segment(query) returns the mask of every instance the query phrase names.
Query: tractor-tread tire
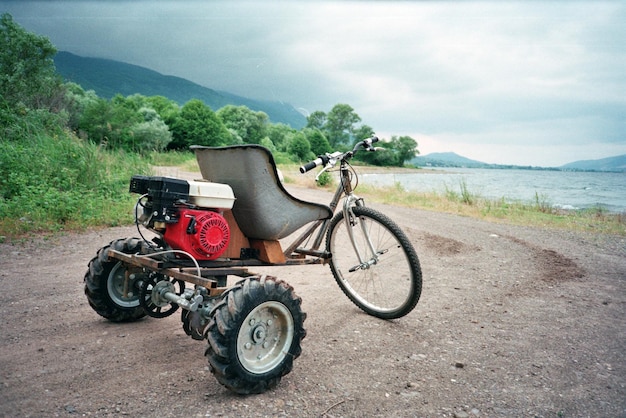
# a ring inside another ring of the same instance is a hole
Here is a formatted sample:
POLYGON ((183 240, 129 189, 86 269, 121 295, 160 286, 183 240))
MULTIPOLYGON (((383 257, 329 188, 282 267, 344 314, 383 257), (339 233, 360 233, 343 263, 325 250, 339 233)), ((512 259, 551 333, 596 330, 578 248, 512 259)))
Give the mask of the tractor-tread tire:
POLYGON ((301 342, 306 334, 303 325, 306 315, 301 309, 301 298, 295 294, 292 287, 285 282, 270 276, 253 276, 243 280, 223 293, 221 302, 214 306, 211 312, 211 319, 207 328, 206 335, 209 344, 205 352, 211 370, 218 382, 237 394, 259 394, 277 386, 282 377, 292 370, 293 362, 301 353, 301 342), (268 370, 258 373, 250 372, 245 366, 246 359, 239 357, 239 350, 243 351, 243 340, 239 341, 240 332, 247 317, 265 303, 276 304, 287 309, 293 321, 293 336, 288 349, 284 356, 277 355, 281 362, 268 370))
POLYGON ((84 277, 84 291, 90 305, 94 311, 103 317, 113 322, 131 322, 140 319, 146 315, 144 309, 140 305, 137 299, 137 306, 125 307, 116 304, 108 293, 108 288, 107 284, 110 274, 113 269, 120 261, 108 258, 108 249, 112 249, 127 254, 132 254, 145 253, 147 249, 147 244, 142 240, 138 238, 126 238, 112 241, 110 244, 98 250, 97 255, 89 262, 88 269, 84 277))

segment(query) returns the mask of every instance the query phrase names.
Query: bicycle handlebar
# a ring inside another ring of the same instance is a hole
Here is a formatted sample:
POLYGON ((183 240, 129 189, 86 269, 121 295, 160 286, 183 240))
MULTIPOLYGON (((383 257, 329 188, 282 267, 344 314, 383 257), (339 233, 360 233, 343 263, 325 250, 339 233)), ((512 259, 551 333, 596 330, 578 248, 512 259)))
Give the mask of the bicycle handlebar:
POLYGON ((327 153, 323 155, 319 155, 315 160, 307 163, 299 168, 299 171, 303 174, 320 165, 325 166, 334 158, 333 166, 337 160, 349 159, 361 148, 370 151, 376 151, 378 148, 371 146, 380 140, 376 135, 371 137, 357 143, 352 150, 345 153, 337 152, 331 154, 327 153))
MULTIPOLYGON (((368 149, 373 144, 379 141, 379 139, 377 136, 373 136, 370 138, 366 139, 360 142, 366 147, 364 148, 368 149)), ((357 146, 359 145, 358 143, 357 146)))
POLYGON ((330 158, 326 155, 320 155, 319 157, 314 160, 308 163, 307 163, 299 168, 299 171, 303 174, 307 172, 320 165, 324 165, 327 164, 330 158))

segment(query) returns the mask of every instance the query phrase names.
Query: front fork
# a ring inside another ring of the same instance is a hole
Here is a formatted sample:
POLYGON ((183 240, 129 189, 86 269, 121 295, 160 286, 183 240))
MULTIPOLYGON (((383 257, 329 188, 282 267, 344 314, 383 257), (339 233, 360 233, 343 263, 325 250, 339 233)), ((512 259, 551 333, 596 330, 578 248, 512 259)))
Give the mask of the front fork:
POLYGON ((354 214, 352 208, 355 206, 365 206, 363 199, 356 196, 351 193, 345 197, 342 210, 351 244, 358 258, 359 263, 349 269, 350 273, 360 269, 369 269, 370 265, 375 265, 378 261, 378 257, 379 255, 372 242, 369 235, 366 224, 362 221, 359 222, 354 214), (367 257, 359 246, 355 239, 353 230, 358 221, 359 224, 361 229, 371 256, 372 257, 367 257))

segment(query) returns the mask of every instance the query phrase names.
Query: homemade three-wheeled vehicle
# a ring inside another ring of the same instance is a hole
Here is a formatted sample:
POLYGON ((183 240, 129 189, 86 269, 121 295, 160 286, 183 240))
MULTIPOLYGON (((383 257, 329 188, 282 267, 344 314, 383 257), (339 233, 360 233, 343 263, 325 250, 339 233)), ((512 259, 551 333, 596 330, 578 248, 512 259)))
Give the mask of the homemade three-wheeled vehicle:
POLYGON ((299 169, 303 173, 321 166, 317 179, 325 171, 339 171, 338 187, 330 203, 326 205, 302 201, 288 193, 281 182, 271 152, 257 144, 214 148, 193 145, 203 179, 193 181, 164 177, 132 176, 129 192, 140 194, 134 211, 139 237, 115 240, 101 249, 91 261, 84 278, 85 293, 91 307, 101 316, 115 322, 133 321, 143 317, 164 318, 181 309, 181 322, 186 334, 197 340, 209 340, 205 353, 212 372, 221 384, 240 394, 260 393, 277 385, 282 377, 291 371, 293 362, 301 353, 301 342, 306 334, 303 325, 306 315, 301 308, 301 300, 289 284, 274 277, 252 273, 249 268, 264 266, 290 266, 306 264, 328 264, 336 281, 347 297, 366 313, 384 319, 400 318, 416 307, 421 293, 422 279, 418 256, 408 238, 396 224, 385 215, 368 207, 354 192, 358 179, 349 161, 355 153, 376 151, 377 137, 372 137, 357 143, 351 151, 324 154, 299 169), (141 228, 151 231, 152 239, 145 238, 141 228), (296 236, 283 250, 284 238, 296 236), (228 276, 239 278, 229 285, 228 276))

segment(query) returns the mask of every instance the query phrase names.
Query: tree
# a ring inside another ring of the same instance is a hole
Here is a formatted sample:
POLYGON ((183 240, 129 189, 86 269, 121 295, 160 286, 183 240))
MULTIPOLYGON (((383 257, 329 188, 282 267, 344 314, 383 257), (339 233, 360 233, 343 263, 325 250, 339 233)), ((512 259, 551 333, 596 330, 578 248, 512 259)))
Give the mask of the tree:
MULTIPOLYGON (((157 118, 150 119, 135 125, 130 129, 133 136, 135 147, 134 151, 145 153, 151 151, 163 151, 171 140, 172 136, 167 126, 163 121, 156 117, 157 118)), ((154 111, 156 116, 156 111, 154 111)))
POLYGON ((313 158, 311 151, 310 145, 305 136, 302 132, 299 132, 294 135, 289 144, 288 150, 289 154, 293 155, 299 161, 304 161, 313 158))
POLYGON ((96 95, 95 91, 91 90, 86 91, 78 84, 71 82, 67 82, 65 85, 65 98, 66 104, 65 109, 68 114, 68 124, 69 128, 77 132, 80 130, 80 121, 86 108, 94 103, 98 100, 98 96, 96 95))
POLYGON ((260 111, 256 112, 244 106, 227 105, 223 107, 216 112, 217 115, 228 129, 238 137, 243 143, 254 144, 259 144, 266 134, 269 118, 267 114, 260 111))
POLYGON ((56 73, 53 58, 57 50, 47 38, 28 32, 14 22, 10 14, 6 13, 0 17, 0 102, 7 103, 1 107, 7 107, 15 112, 21 105, 27 109, 42 109, 58 111, 64 95, 61 79, 56 73))
POLYGON ((150 107, 156 111, 159 115, 160 119, 164 122, 169 126, 173 124, 180 112, 180 108, 176 102, 167 98, 163 96, 158 95, 156 96, 151 96, 146 98, 146 106, 150 107))
POLYGON ((100 145, 106 143, 111 130, 110 121, 112 113, 112 105, 105 99, 97 97, 95 100, 87 102, 79 118, 78 125, 79 130, 85 133, 91 142, 100 145))
POLYGON ((310 148, 312 152, 316 155, 320 155, 329 152, 333 151, 328 141, 322 132, 318 129, 309 129, 305 128, 303 131, 305 135, 310 144, 310 148))
POLYGON ((132 130, 133 126, 144 121, 143 116, 135 109, 133 105, 126 101, 124 97, 118 95, 109 101, 101 98, 87 102, 79 121, 79 129, 87 134, 88 138, 94 143, 114 149, 124 149, 128 151, 136 151, 137 145, 132 130))
POLYGON ((390 141, 379 141, 376 146, 384 149, 376 152, 360 152, 354 157, 369 164, 383 166, 393 166, 402 167, 408 161, 414 158, 419 152, 417 149, 417 142, 409 136, 392 136, 390 141))
POLYGON ((417 142, 409 136, 392 136, 391 141, 381 141, 375 145, 385 149, 375 152, 363 152, 356 154, 356 158, 369 164, 381 166, 404 166, 405 162, 411 160, 418 153, 417 148, 417 142))
POLYGON ((414 158, 419 153, 417 149, 417 143, 414 139, 409 136, 399 136, 401 137, 392 136, 391 142, 394 152, 396 159, 396 165, 402 167, 405 162, 410 160, 414 158))
POLYGON ((111 111, 108 123, 110 130, 108 138, 108 145, 112 148, 121 148, 130 151, 135 151, 139 148, 136 139, 132 131, 134 126, 144 121, 143 117, 139 112, 139 100, 130 96, 126 98, 118 94, 111 99, 111 111))
POLYGON ((321 111, 315 111, 307 117, 307 123, 306 128, 309 128, 323 130, 325 126, 327 120, 327 116, 325 112, 321 111))
MULTIPOLYGON (((71 126, 79 131, 81 135, 87 134, 89 141, 115 149, 119 148, 133 152, 162 151, 170 142, 172 138, 170 130, 157 111, 150 106, 150 101, 144 96, 137 94, 126 97, 117 95, 109 101, 98 97, 91 91, 85 92, 78 85, 68 85, 68 94, 79 116, 77 126, 71 126)), ((75 116, 70 116, 70 123, 74 120, 75 116)))
POLYGON ((273 143, 269 137, 266 137, 261 140, 260 145, 266 148, 273 154, 277 153, 278 151, 276 147, 273 143))
POLYGON ((361 126, 355 129, 353 133, 355 139, 354 143, 355 142, 372 137, 375 133, 375 131, 370 126, 366 125, 361 125, 361 126))
POLYGON ((286 152, 290 140, 297 131, 288 125, 281 123, 277 123, 275 124, 269 124, 267 131, 267 135, 275 146, 277 150, 282 152, 286 152))
POLYGON ((177 118, 171 126, 173 141, 168 145, 168 149, 186 149, 191 145, 220 146, 231 144, 233 140, 232 136, 222 122, 212 110, 208 106, 198 99, 192 99, 183 106, 177 118))
POLYGON ((328 114, 324 130, 331 146, 334 147, 341 144, 350 144, 354 131, 354 124, 360 122, 361 118, 355 113, 353 108, 346 104, 336 104, 328 114))
POLYGON ((368 164, 372 165, 389 167, 390 166, 397 166, 397 159, 391 148, 389 148, 389 143, 383 143, 381 149, 375 152, 362 152, 357 154, 357 159, 365 162, 368 164))

